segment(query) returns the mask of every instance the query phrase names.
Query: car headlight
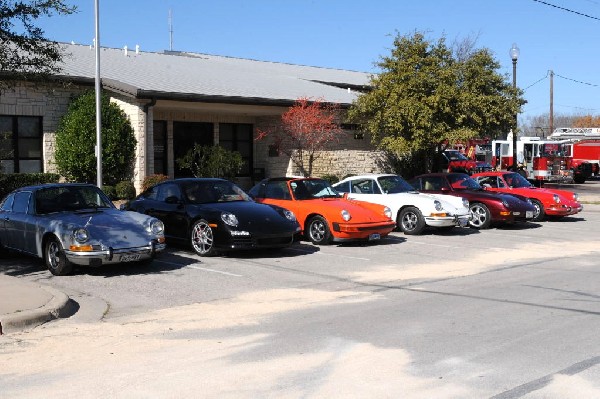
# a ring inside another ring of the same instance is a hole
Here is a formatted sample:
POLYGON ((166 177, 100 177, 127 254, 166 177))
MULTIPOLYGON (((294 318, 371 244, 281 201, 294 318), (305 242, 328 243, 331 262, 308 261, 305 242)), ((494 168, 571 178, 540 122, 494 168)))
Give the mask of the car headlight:
POLYGON ((385 205, 384 211, 384 215, 390 219, 392 219, 392 212, 390 208, 386 206, 385 205))
POLYGON ((434 204, 436 211, 442 211, 443 209, 443 207, 440 201, 438 200, 434 200, 434 204))
POLYGON ((342 219, 347 222, 348 221, 352 218, 351 217, 350 213, 346 210, 342 210, 341 213, 342 219))
POLYGON ((296 218, 294 213, 293 212, 286 209, 284 211, 283 209, 283 214, 288 220, 292 221, 296 221, 296 218))
POLYGON ((577 193, 573 193, 573 199, 576 201, 578 201, 579 195, 577 193))
POLYGON ((154 235, 158 235, 163 234, 164 230, 164 224, 159 220, 154 220, 150 222, 149 228, 150 232, 154 235))
POLYGON ((79 228, 73 231, 73 238, 79 243, 83 243, 87 242, 89 238, 89 234, 85 228, 79 228))
POLYGON ((561 202, 560 199, 559 195, 555 194, 554 193, 553 198, 554 202, 558 204, 559 203, 561 202))
POLYGON ((466 198, 462 198, 462 201, 463 207, 468 208, 469 208, 469 204, 470 205, 468 200, 466 198))
POLYGON ((239 223, 238 219, 237 218, 234 214, 228 212, 224 212, 221 214, 221 218, 225 224, 226 224, 233 227, 237 227, 239 223))

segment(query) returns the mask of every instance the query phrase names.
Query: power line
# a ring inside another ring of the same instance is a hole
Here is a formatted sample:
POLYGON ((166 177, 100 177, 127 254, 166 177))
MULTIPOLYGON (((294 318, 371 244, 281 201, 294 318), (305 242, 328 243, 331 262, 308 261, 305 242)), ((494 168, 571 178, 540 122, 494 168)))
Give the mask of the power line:
POLYGON ((579 15, 588 18, 600 21, 600 18, 592 16, 576 11, 563 7, 552 4, 545 1, 537 0, 532 0, 534 1, 552 7, 565 11, 579 15))
POLYGON ((586 85, 593 87, 600 87, 600 85, 587 82, 585 82, 570 78, 556 74, 554 75, 563 79, 586 85))
POLYGON ((548 72, 545 76, 528 86, 523 89, 525 91, 526 91, 530 88, 542 81, 548 78, 548 72))

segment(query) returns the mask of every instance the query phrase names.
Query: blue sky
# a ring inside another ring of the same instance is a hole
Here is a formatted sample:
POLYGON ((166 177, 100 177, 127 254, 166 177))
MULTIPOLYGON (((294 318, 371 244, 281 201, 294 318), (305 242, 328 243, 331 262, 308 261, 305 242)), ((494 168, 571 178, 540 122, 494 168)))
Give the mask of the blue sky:
MULTIPOLYGON (((188 51, 236 57, 361 71, 374 72, 374 64, 380 57, 388 54, 395 34, 412 34, 416 29, 435 41, 444 35, 450 43, 468 37, 477 37, 477 47, 488 47, 502 64, 500 72, 512 80, 512 62, 508 52, 514 42, 520 49, 517 70, 517 85, 525 90, 526 105, 521 118, 548 113, 550 104, 550 80, 547 71, 554 70, 554 114, 600 114, 600 52, 598 48, 600 29, 600 0, 425 0, 145 0, 100 0, 100 41, 102 46, 119 48, 126 45, 132 50, 137 43, 142 50, 159 52, 169 48, 169 31, 168 16, 171 9, 173 26, 173 50, 188 51), (585 17, 547 4, 572 10, 591 17, 585 17)), ((79 12, 70 16, 45 18, 39 22, 50 40, 91 44, 94 35, 94 0, 69 1, 77 5, 79 12)))

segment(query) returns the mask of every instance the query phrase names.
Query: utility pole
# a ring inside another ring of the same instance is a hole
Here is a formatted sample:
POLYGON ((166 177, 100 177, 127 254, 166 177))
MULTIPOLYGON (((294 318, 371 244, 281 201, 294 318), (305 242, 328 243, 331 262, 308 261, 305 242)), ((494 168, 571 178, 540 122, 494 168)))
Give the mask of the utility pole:
POLYGON ((552 134, 554 130, 553 115, 553 78, 554 74, 553 70, 550 70, 550 101, 549 122, 549 126, 550 130, 549 134, 552 134))
POLYGON ((99 0, 95 0, 95 38, 94 42, 95 46, 95 88, 96 110, 96 147, 97 169, 97 184, 98 188, 102 189, 102 150, 101 127, 101 92, 100 69, 100 48, 99 25, 99 0))

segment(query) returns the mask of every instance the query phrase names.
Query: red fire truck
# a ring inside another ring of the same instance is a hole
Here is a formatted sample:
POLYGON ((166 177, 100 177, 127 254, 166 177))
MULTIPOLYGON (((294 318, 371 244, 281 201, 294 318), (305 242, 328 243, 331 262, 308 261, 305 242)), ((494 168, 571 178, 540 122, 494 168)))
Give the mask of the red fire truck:
POLYGON ((558 128, 548 138, 558 140, 567 140, 570 142, 569 147, 569 154, 571 158, 572 168, 585 169, 589 169, 587 178, 593 174, 596 176, 600 175, 600 128, 558 128))
MULTIPOLYGON (((574 178, 573 172, 570 167, 570 160, 566 155, 569 150, 570 141, 566 140, 545 140, 538 137, 520 137, 517 143, 517 164, 522 167, 527 179, 535 181, 538 185, 544 182, 559 182, 568 183, 573 182, 574 178)), ((514 168, 512 141, 510 134, 508 140, 496 140, 492 141, 492 166, 498 170, 506 170, 514 168)))

